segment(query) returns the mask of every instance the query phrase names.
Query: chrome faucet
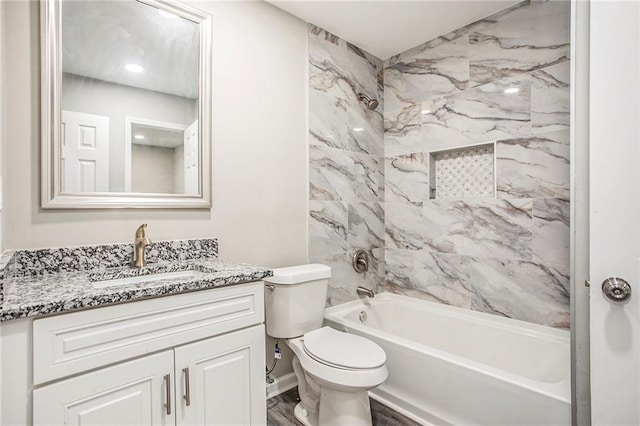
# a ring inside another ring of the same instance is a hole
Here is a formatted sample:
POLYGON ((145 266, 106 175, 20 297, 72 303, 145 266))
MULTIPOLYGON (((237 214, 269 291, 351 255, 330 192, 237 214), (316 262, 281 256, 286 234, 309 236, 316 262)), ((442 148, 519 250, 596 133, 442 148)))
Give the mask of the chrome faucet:
POLYGON ((358 286, 356 290, 356 293, 361 296, 365 296, 373 298, 374 296, 375 298, 375 294, 373 290, 362 286, 358 286))
POLYGON ((133 266, 139 268, 140 268, 146 265, 145 258, 145 250, 147 246, 151 244, 151 240, 145 236, 145 229, 148 225, 146 223, 139 226, 136 231, 135 235, 134 246, 134 259, 133 266))

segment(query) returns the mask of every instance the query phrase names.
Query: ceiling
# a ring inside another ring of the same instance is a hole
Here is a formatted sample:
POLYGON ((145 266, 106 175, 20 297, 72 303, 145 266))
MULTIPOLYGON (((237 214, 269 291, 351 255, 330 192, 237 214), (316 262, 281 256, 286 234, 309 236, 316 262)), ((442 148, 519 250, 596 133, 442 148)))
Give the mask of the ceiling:
POLYGON ((316 25, 350 42, 381 59, 387 58, 490 15, 520 2, 520 0, 484 0, 392 1, 386 0, 370 1, 302 0, 264 0, 305 21, 316 25))

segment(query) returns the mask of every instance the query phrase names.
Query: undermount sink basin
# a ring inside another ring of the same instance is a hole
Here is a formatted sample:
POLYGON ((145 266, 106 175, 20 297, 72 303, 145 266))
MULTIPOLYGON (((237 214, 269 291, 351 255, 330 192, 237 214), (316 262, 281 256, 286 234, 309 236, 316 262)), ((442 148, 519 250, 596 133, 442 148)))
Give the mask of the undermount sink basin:
MULTIPOLYGON (((112 279, 91 282, 94 288, 104 288, 134 284, 138 284, 153 281, 160 281, 169 279, 188 278, 195 278, 203 274, 201 271, 195 270, 186 270, 182 271, 168 272, 143 275, 112 279)), ((158 285, 161 285, 165 283, 159 282, 158 285)))

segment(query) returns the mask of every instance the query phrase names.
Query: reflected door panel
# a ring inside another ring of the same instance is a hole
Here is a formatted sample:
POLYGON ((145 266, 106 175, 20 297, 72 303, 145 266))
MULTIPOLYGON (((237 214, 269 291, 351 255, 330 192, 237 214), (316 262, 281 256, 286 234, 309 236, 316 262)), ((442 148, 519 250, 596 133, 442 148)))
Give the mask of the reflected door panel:
POLYGON ((197 120, 184 131, 184 181, 185 187, 183 192, 187 195, 199 195, 199 160, 198 127, 198 122, 197 120))
POLYGON ((63 131, 61 179, 62 192, 72 193, 81 192, 109 192, 109 118, 98 115, 62 110, 62 127, 63 131))

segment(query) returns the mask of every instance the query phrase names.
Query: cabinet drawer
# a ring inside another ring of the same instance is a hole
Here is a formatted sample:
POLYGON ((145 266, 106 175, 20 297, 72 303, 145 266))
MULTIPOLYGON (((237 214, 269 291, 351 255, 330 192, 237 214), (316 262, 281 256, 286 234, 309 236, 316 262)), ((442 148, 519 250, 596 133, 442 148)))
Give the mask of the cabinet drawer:
POLYGON ((247 284, 177 295, 89 310, 52 317, 33 320, 33 372, 34 384, 38 384, 155 351, 264 322, 263 282, 255 282, 247 284))

